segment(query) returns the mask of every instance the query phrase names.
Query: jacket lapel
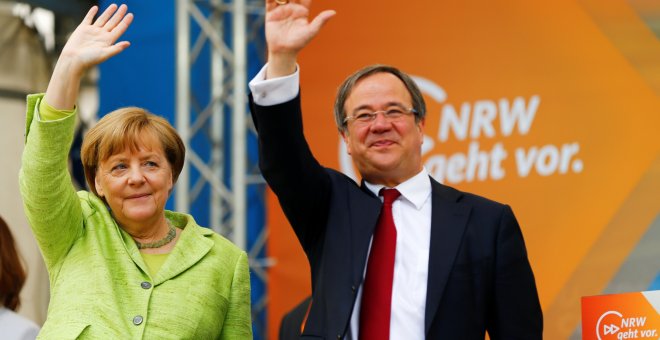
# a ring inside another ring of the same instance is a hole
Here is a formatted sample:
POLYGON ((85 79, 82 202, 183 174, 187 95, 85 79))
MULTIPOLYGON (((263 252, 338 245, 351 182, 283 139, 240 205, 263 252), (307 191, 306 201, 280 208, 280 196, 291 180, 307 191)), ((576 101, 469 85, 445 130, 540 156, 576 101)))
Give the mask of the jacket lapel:
MULTIPOLYGON (((173 212, 165 210, 166 217, 176 226, 184 228, 180 235, 176 245, 155 277, 151 277, 142 256, 130 235, 116 224, 116 221, 112 221, 123 242, 125 248, 132 261, 153 281, 154 286, 170 279, 186 270, 203 258, 209 252, 213 245, 213 241, 205 237, 214 233, 209 229, 199 227, 190 215, 173 212)), ((96 198, 101 204, 103 202, 96 198)))
POLYGON ((112 222, 116 228, 116 232, 120 235, 124 246, 127 253, 135 265, 139 267, 146 276, 150 277, 148 268, 145 263, 134 241, 130 235, 125 231, 117 225, 113 218, 112 222))
POLYGON ((456 190, 445 186, 431 179, 432 189, 431 244, 429 254, 429 263, 425 318, 425 330, 427 334, 439 305, 458 250, 461 244, 470 211, 470 207, 457 201, 463 194, 456 190))
POLYGON ((354 200, 350 210, 351 232, 351 248, 353 264, 352 282, 357 283, 355 289, 361 283, 366 265, 367 255, 369 247, 369 243, 379 216, 382 205, 381 201, 362 183, 360 188, 370 199, 363 198, 354 200))
POLYGON ((177 226, 186 225, 180 235, 176 245, 159 271, 154 279, 154 284, 157 285, 174 277, 191 267, 203 258, 209 252, 213 245, 213 241, 205 236, 213 234, 211 230, 204 228, 199 228, 191 216, 184 214, 173 213, 166 210, 166 216, 177 226))

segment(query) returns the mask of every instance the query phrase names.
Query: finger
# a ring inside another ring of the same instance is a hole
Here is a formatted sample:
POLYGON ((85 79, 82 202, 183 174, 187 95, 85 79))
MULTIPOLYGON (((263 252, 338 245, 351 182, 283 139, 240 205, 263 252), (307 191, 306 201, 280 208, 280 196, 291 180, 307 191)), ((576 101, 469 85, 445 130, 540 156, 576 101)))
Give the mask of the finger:
POLYGON ((124 4, 122 4, 106 24, 104 27, 109 31, 112 31, 119 22, 121 22, 125 15, 127 11, 127 6, 124 4))
POLYGON ((98 27, 103 27, 107 22, 116 10, 117 9, 117 5, 115 4, 111 4, 97 19, 94 25, 98 27))
POLYGON ((93 6, 87 13, 82 22, 88 25, 90 25, 93 23, 93 19, 96 14, 98 11, 98 6, 93 6))
POLYGON ((325 10, 317 15, 310 23, 311 30, 312 29, 315 33, 313 34, 317 34, 325 23, 337 13, 333 10, 325 10))
POLYGON ((277 8, 270 13, 267 19, 269 21, 277 21, 291 19, 302 18, 306 19, 309 15, 308 9, 302 6, 294 5, 282 5, 277 8))
POLYGON ((267 12, 277 7, 278 4, 274 1, 276 0, 266 0, 265 3, 266 10, 267 12))
POLYGON ((266 10, 267 12, 273 10, 278 7, 280 6, 284 6, 288 4, 292 4, 299 3, 299 0, 266 0, 266 10), (281 2, 284 1, 283 3, 281 2))
POLYGON ((124 16, 120 23, 115 26, 112 30, 111 32, 113 41, 117 40, 128 28, 132 22, 134 17, 132 13, 129 13, 125 16, 124 16))

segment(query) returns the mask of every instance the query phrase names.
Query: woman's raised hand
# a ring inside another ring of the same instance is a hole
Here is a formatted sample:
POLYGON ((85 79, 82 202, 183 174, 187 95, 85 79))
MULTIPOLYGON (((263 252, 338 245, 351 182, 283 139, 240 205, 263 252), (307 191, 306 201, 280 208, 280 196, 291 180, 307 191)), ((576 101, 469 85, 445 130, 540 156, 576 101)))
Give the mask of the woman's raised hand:
POLYGON ((94 18, 98 11, 98 6, 91 7, 83 20, 70 36, 61 53, 52 75, 45 98, 46 102, 58 109, 72 109, 77 99, 80 81, 86 70, 91 67, 101 63, 124 50, 131 44, 127 41, 116 42, 127 29, 133 20, 133 15, 129 13, 126 5, 118 6, 112 3, 95 21, 94 18))
POLYGON ((127 12, 127 5, 118 6, 112 3, 95 21, 94 18, 98 11, 98 6, 92 7, 78 27, 74 31, 69 38, 62 51, 60 58, 68 58, 78 67, 83 71, 92 66, 96 65, 121 52, 131 44, 126 41, 116 42, 129 26, 133 19, 133 15, 127 12))

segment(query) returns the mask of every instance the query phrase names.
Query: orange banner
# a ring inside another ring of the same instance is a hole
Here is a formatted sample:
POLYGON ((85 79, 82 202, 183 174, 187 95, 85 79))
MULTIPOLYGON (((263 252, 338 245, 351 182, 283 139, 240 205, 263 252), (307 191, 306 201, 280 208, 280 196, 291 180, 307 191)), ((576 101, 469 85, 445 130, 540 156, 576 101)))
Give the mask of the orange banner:
POLYGON ((582 297, 582 340, 645 339, 658 339, 660 335, 660 291, 648 291, 648 292, 617 294, 586 297, 582 297))

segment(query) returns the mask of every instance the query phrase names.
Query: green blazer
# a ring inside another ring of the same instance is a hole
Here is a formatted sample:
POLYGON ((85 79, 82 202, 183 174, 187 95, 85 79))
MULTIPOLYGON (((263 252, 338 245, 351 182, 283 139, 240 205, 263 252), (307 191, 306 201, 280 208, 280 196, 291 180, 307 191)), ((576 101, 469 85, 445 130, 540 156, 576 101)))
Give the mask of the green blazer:
POLYGON ((250 286, 247 255, 226 239, 210 230, 199 226, 190 215, 166 211, 166 217, 183 230, 176 245, 155 277, 151 276, 132 238, 116 224, 104 202, 91 193, 84 191, 75 192, 67 167, 67 157, 73 137, 75 115, 52 121, 40 121, 34 114, 43 95, 30 95, 27 100, 26 141, 20 174, 20 187, 26 213, 48 269, 51 292, 48 316, 38 338, 45 339, 252 339, 250 305, 250 286))

